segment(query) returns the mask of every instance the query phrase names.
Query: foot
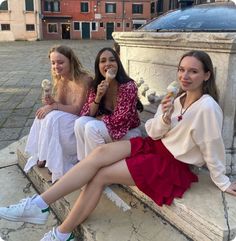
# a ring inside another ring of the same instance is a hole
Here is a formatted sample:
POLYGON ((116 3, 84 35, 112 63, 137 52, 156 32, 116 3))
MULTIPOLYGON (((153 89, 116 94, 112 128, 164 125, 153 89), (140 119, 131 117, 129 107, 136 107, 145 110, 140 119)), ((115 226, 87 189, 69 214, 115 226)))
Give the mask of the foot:
POLYGON ((37 165, 40 169, 41 168, 45 167, 46 163, 46 160, 42 161, 37 160, 39 161, 37 161, 37 165))
MULTIPOLYGON (((39 241, 61 241, 57 238, 56 234, 55 229, 54 227, 53 230, 50 231, 44 235, 44 237, 39 241)), ((75 241, 74 235, 72 233, 69 238, 66 240, 64 241, 75 241)))
POLYGON ((42 210, 32 202, 32 200, 36 195, 32 196, 34 197, 23 199, 17 204, 8 206, 9 207, 0 207, 0 218, 3 218, 11 221, 22 222, 27 222, 35 224, 45 224, 48 218, 49 212, 49 208, 42 210))

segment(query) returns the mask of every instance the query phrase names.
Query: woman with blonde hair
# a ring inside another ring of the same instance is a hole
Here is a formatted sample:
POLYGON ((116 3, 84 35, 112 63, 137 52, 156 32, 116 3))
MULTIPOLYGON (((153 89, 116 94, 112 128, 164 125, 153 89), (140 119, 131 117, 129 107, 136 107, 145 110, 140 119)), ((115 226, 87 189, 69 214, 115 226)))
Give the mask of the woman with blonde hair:
POLYGON ((51 48, 49 52, 49 57, 51 64, 51 72, 53 83, 53 94, 43 96, 42 100, 44 105, 36 111, 36 117, 30 131, 25 150, 30 156, 24 169, 27 173, 31 167, 37 164, 40 168, 46 166, 52 174, 52 183, 57 180, 76 163, 76 141, 74 133, 74 123, 77 118, 83 114, 82 109, 87 100, 87 96, 92 83, 92 79, 88 73, 83 67, 76 55, 70 47, 60 45, 51 48))

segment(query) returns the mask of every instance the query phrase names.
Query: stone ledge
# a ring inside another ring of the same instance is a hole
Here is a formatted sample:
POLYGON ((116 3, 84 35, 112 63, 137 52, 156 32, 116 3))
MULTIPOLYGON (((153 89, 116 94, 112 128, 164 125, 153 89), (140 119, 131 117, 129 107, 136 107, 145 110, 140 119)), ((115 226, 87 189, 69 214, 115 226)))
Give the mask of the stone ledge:
MULTIPOLYGON (((126 195, 125 199, 130 200, 126 203, 134 202, 131 200, 135 196, 155 212, 173 225, 187 236, 193 240, 200 241, 208 241, 212 240, 217 241, 228 241, 233 239, 236 235, 236 198, 228 194, 221 192, 212 182, 207 171, 201 171, 199 175, 199 182, 193 184, 190 190, 185 193, 183 199, 176 199, 171 206, 167 206, 159 207, 149 198, 135 187, 126 187, 120 188, 116 187, 116 192, 119 192, 119 195, 126 195), (130 193, 129 197, 122 192, 122 188, 130 193)), ((38 169, 36 166, 28 176, 34 184, 40 193, 47 189, 51 185, 49 181, 50 177, 47 172, 47 169, 38 169)), ((60 200, 60 202, 56 202, 52 207, 54 211, 60 220, 64 220, 65 217, 70 209, 70 203, 75 201, 78 193, 70 195, 65 199, 60 200)), ((23 168, 26 160, 23 154, 18 150, 18 159, 19 165, 23 168)), ((105 204, 101 202, 99 206, 103 206, 105 204)), ((78 233, 82 231, 78 229, 78 233)), ((99 209, 104 209, 104 207, 99 209)))
MULTIPOLYGON (((188 241, 189 239, 168 223, 157 215, 156 213, 137 199, 137 198, 118 186, 115 185, 110 188, 132 208, 125 212, 108 199, 105 195, 103 195, 98 205, 88 219, 79 226, 75 232, 79 240, 88 241, 109 241, 113 240, 118 241, 155 241, 159 240, 170 241, 188 241)), ((33 167, 31 171, 26 175, 40 193, 51 187, 50 177, 46 168, 41 168, 33 167)), ((51 207, 58 218, 62 221, 64 220, 78 196, 79 190, 55 202, 51 207)), ((22 170, 25 165, 26 159, 22 153, 18 150, 17 154, 18 156, 18 163, 22 170)))
POLYGON ((193 240, 200 241, 206 241, 210 240, 219 241, 227 241, 232 240, 236 235, 236 198, 228 194, 221 192, 212 182, 207 171, 202 171, 199 175, 199 182, 192 185, 191 189, 185 193, 183 199, 176 199, 171 206, 158 207, 154 202, 135 187, 125 187, 127 190, 140 199, 160 215, 167 220, 193 240))

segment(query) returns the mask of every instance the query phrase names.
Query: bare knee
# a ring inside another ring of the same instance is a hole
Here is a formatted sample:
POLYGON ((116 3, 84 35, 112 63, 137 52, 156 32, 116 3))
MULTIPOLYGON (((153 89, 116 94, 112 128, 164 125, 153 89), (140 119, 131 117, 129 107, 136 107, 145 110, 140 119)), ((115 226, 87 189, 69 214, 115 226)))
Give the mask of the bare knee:
POLYGON ((103 144, 99 146, 94 149, 92 153, 98 157, 104 157, 107 153, 109 149, 109 144, 103 144))
POLYGON ((74 128, 75 133, 80 133, 83 129, 84 131, 84 129, 86 125, 90 120, 91 119, 86 116, 82 116, 80 117, 75 121, 74 128))

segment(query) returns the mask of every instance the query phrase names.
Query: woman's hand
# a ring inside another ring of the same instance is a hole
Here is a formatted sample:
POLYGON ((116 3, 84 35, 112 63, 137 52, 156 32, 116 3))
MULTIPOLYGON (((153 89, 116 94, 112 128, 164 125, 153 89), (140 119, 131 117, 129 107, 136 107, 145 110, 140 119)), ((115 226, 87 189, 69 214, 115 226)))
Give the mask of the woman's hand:
POLYGON ((163 115, 163 119, 166 124, 170 124, 171 120, 171 116, 174 110, 173 100, 171 96, 169 95, 167 95, 162 99, 161 104, 163 115))
POLYGON ((53 106, 51 105, 46 105, 40 108, 36 111, 36 115, 38 119, 43 119, 47 114, 53 110, 53 106))
POLYGON ((56 102, 52 96, 51 95, 47 95, 42 98, 42 103, 45 105, 51 105, 56 102))
POLYGON ((232 182, 231 185, 224 191, 226 192, 235 196, 236 196, 236 181, 232 182))
POLYGON ((104 96, 107 90, 109 85, 107 81, 105 80, 103 80, 97 87, 96 102, 98 101, 98 98, 100 103, 101 98, 104 96))
POLYGON ((102 120, 103 115, 98 115, 100 116, 96 116, 97 121, 98 120, 102 120))

